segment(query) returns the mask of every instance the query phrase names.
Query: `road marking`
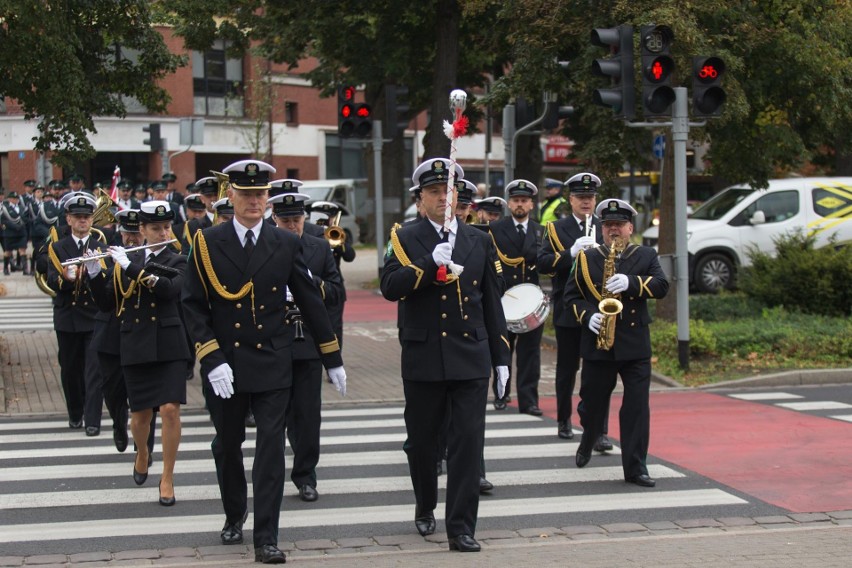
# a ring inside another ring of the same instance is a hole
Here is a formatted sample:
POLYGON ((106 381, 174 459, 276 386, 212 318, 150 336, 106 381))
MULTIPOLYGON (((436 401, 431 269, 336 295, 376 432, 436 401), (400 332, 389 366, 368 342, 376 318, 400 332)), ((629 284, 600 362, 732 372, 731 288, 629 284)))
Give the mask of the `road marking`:
POLYGON ((794 399, 804 398, 803 396, 784 392, 764 392, 762 393, 754 393, 732 394, 727 395, 732 398, 750 401, 775 400, 794 399))
POLYGON ((831 418, 843 421, 852 422, 852 415, 834 415, 829 417, 831 418))
POLYGON ((776 406, 799 411, 826 410, 847 409, 852 408, 852 405, 840 402, 832 401, 812 401, 810 402, 782 403, 777 403, 776 406))

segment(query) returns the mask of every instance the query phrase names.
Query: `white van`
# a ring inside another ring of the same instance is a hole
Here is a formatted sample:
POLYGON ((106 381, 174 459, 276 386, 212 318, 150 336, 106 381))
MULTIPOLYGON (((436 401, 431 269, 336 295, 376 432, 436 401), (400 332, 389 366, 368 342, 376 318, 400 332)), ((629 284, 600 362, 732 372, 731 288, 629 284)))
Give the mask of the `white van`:
MULTIPOLYGON (((339 223, 347 235, 347 242, 352 243, 360 242, 361 232, 360 224, 362 219, 366 219, 366 212, 361 210, 365 207, 367 196, 367 179, 328 179, 326 180, 311 180, 303 181, 303 185, 299 188, 299 192, 310 196, 310 201, 329 201, 338 203, 344 206, 344 212, 339 223), (359 240, 353 240, 354 236, 359 240)), ((315 221, 312 215, 311 221, 315 221)))
MULTIPOLYGON (((816 248, 827 245, 831 236, 836 236, 836 244, 852 244, 852 177, 825 177, 820 178, 794 178, 770 181, 767 189, 754 189, 747 185, 732 186, 715 195, 696 209, 687 221, 687 231, 690 273, 690 280, 696 289, 703 292, 713 292, 723 288, 730 289, 734 286, 736 267, 751 265, 748 252, 752 247, 771 254, 775 251, 774 238, 798 231, 816 236, 816 248)), ((643 245, 656 246, 658 238, 658 227, 652 226, 643 233, 643 245)))

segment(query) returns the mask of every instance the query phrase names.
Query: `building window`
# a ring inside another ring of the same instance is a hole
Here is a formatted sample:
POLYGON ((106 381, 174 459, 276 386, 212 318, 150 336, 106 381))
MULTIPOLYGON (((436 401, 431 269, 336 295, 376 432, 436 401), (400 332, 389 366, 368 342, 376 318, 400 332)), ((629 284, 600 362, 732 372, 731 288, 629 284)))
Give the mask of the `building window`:
POLYGON ((285 112, 285 123, 290 126, 294 126, 298 125, 298 104, 295 102, 291 102, 287 101, 289 102, 285 102, 284 108, 285 112))
POLYGON ((242 59, 228 59, 225 54, 225 43, 221 40, 217 40, 214 44, 212 49, 204 52, 192 52, 193 70, 194 110, 195 114, 210 116, 233 116, 240 117, 244 116, 244 88, 242 59))
POLYGON ((299 179, 299 169, 297 168, 287 168, 286 171, 286 178, 293 179, 299 179))

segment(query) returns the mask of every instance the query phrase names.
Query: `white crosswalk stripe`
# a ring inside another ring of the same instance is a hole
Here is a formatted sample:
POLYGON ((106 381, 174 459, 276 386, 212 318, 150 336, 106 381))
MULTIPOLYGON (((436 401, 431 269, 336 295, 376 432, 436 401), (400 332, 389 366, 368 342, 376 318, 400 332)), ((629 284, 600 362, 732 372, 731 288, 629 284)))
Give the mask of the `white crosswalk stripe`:
MULTIPOLYGON (((210 447, 213 431, 205 414, 188 412, 183 417, 182 439, 175 471, 177 505, 167 510, 156 506, 156 481, 162 469, 160 449, 157 444, 147 486, 136 487, 130 479, 134 453, 117 454, 106 427, 100 437, 89 438, 68 429, 64 420, 39 419, 7 421, 0 425, 0 520, 5 528, 0 533, 0 543, 46 543, 80 539, 104 539, 107 550, 128 537, 158 539, 183 538, 187 546, 216 543, 223 516, 210 447)), ((515 523, 527 516, 556 517, 561 526, 588 522, 588 515, 616 511, 683 510, 746 506, 749 502, 721 487, 715 487, 667 464, 649 463, 649 474, 662 482, 655 490, 644 490, 624 484, 618 448, 608 457, 596 456, 588 467, 579 470, 573 465, 579 434, 571 443, 557 438, 553 420, 488 409, 485 458, 494 493, 480 501, 479 519, 515 523)), ((403 445, 406 436, 400 405, 368 408, 329 409, 323 413, 322 453, 318 470, 320 501, 310 504, 300 503, 288 478, 281 520, 282 534, 317 534, 317 526, 342 531, 351 536, 371 536, 375 527, 390 527, 391 534, 412 533, 413 497, 403 445)), ((254 433, 250 429, 244 447, 247 472, 253 460, 254 433)), ((445 474, 439 478, 439 489, 447 487, 445 474)), ((439 504, 435 516, 443 518, 443 504, 439 504)), ((245 528, 252 529, 251 515, 245 528)))
POLYGON ((51 300, 48 296, 32 298, 0 298, 0 332, 47 330, 53 330, 53 309, 51 300))

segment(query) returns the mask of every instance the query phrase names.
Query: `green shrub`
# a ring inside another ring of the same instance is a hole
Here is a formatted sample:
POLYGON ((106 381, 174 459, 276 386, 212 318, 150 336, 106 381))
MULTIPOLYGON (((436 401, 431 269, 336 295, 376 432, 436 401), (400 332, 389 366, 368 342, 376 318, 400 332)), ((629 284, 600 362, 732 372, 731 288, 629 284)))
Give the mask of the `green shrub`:
POLYGON ((749 297, 768 306, 782 306, 790 310, 808 313, 842 317, 852 315, 852 246, 837 247, 834 241, 823 248, 814 249, 815 237, 797 232, 775 238, 776 258, 754 248, 747 252, 753 266, 741 270, 738 279, 740 289, 749 297))
POLYGON ((723 290, 716 294, 694 294, 689 296, 689 306, 690 318, 707 322, 724 321, 746 317, 752 317, 759 313, 767 305, 756 299, 739 292, 728 292, 723 290))
MULTIPOLYGON (((652 354, 659 358, 667 358, 678 359, 678 353, 677 324, 668 322, 658 321, 651 325, 652 354)), ((717 341, 715 335, 705 324, 702 320, 690 320, 690 334, 689 347, 690 357, 709 356, 714 354, 717 349, 717 341)))

